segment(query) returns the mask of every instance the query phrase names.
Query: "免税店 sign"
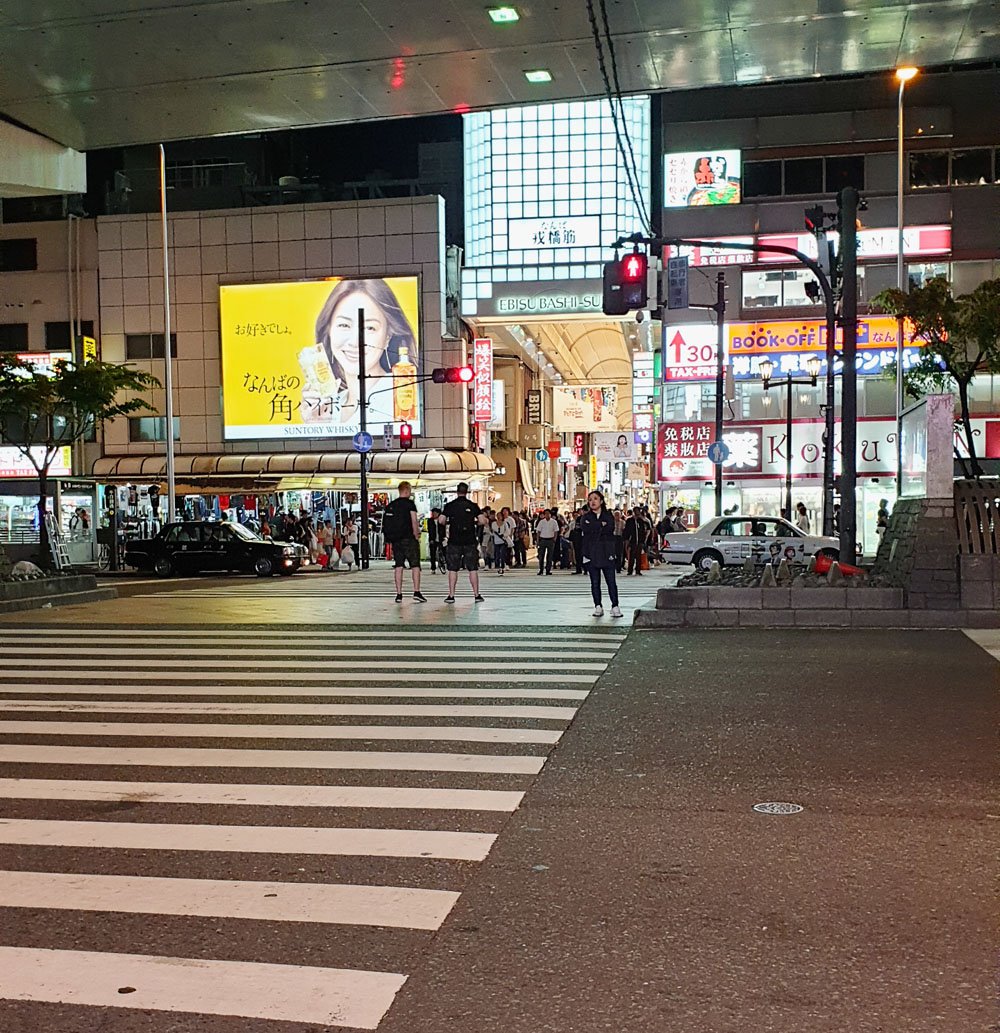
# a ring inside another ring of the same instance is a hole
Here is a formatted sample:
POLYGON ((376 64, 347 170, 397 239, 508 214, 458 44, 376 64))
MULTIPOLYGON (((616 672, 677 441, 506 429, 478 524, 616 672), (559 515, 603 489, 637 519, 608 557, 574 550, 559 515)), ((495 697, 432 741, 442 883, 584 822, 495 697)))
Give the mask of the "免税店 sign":
POLYGON ((489 423, 493 417, 493 357, 492 338, 478 338, 474 340, 473 357, 474 421, 478 423, 489 423))

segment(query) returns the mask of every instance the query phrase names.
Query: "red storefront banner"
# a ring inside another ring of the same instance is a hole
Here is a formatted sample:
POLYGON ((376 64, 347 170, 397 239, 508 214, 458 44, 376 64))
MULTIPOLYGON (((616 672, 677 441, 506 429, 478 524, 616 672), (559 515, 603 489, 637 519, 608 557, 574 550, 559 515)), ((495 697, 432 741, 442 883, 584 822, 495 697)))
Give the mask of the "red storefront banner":
POLYGON ((473 355, 474 419, 477 423, 489 423, 493 418, 493 347, 491 338, 481 338, 474 341, 473 355))

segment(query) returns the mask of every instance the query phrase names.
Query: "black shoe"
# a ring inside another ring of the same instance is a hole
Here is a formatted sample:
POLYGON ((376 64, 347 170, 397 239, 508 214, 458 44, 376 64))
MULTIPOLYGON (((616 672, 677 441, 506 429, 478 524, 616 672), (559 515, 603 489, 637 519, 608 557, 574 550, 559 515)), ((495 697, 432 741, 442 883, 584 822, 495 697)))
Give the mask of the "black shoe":
POLYGON ((476 595, 474 600, 476 603, 480 603, 486 601, 483 599, 485 598, 480 595, 476 595))
POLYGON ((540 570, 538 572, 538 576, 542 576, 544 572, 540 570))
POLYGON ((452 605, 455 601, 455 597, 450 595, 445 597, 444 602, 452 605))
POLYGON ((426 598, 420 591, 415 591, 413 594, 413 600, 420 602, 427 602, 426 598))
POLYGON ((402 594, 396 594, 395 598, 395 602, 397 603, 401 603, 403 599, 403 598, 402 594))
POLYGON ((550 570, 548 570, 545 572, 547 576, 551 576, 552 575, 552 571, 550 570))

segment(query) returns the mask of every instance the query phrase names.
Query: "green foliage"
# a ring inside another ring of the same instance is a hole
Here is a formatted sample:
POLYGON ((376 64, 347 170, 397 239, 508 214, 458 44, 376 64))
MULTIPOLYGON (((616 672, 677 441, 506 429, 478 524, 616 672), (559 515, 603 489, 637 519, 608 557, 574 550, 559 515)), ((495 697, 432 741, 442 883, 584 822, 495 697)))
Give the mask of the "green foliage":
POLYGON ((1000 280, 983 281, 973 292, 955 297, 947 278, 935 277, 908 292, 892 289, 881 292, 872 302, 872 310, 881 310, 911 323, 913 340, 921 346, 919 362, 903 375, 906 392, 916 397, 932 392, 954 391, 958 394, 973 475, 979 476, 981 471, 975 451, 970 419, 968 388, 976 373, 1000 373, 1000 280))
POLYGON ((12 355, 0 354, 0 441, 16 448, 29 459, 40 475, 46 474, 59 449, 82 439, 94 423, 141 411, 153 411, 142 397, 120 398, 126 392, 140 394, 159 384, 155 377, 125 365, 94 361, 83 364, 61 361, 57 362, 50 373, 12 355))
POLYGON ((154 376, 124 365, 94 361, 81 364, 60 360, 50 370, 40 371, 33 363, 9 354, 0 354, 0 443, 14 446, 32 465, 39 476, 39 501, 40 553, 43 564, 48 562, 48 537, 43 517, 46 505, 48 472, 60 449, 82 439, 94 424, 132 413, 153 410, 140 395, 160 383, 154 376))

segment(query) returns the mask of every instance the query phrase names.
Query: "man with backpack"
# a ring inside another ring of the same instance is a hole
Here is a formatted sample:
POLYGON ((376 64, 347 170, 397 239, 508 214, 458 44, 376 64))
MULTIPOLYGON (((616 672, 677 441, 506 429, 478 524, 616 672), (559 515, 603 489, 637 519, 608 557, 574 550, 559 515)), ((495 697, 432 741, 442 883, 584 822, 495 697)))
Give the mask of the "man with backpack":
POLYGON ((445 552, 448 575, 448 594, 444 602, 454 603, 459 569, 468 570, 469 580, 477 603, 485 601, 480 593, 478 531, 487 524, 487 518, 478 505, 467 498, 469 485, 462 481, 456 488, 457 497, 443 507, 439 522, 443 525, 447 525, 448 541, 445 552))
POLYGON ((419 545, 420 529, 416 506, 411 497, 411 484, 403 480, 398 487, 398 497, 388 504, 383 515, 382 531, 384 539, 392 546, 396 592, 395 601, 401 604, 404 564, 408 562, 411 570, 414 600, 422 603, 427 601, 420 589, 421 570, 419 545))

